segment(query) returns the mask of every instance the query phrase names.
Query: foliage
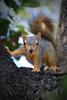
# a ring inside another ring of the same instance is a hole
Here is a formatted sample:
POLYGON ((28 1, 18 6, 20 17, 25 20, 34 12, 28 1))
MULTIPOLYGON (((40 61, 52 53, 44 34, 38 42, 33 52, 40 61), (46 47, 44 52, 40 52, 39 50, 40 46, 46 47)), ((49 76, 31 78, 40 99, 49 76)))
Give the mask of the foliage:
POLYGON ((62 86, 62 92, 59 94, 58 95, 56 99, 59 100, 66 100, 67 96, 67 75, 63 75, 65 76, 62 76, 62 82, 61 80, 62 84, 63 88, 62 86))
POLYGON ((14 49, 18 48, 19 44, 18 43, 18 39, 21 34, 18 30, 18 32, 16 32, 12 30, 10 30, 10 34, 8 39, 7 40, 7 46, 12 50, 16 50, 14 49), (13 42, 17 43, 16 44, 14 47, 12 43, 13 42))
POLYGON ((12 50, 14 50, 19 47, 18 40, 21 35, 22 34, 20 33, 27 34, 29 33, 25 32, 24 28, 25 30, 24 26, 18 25, 17 28, 18 26, 18 31, 17 32, 13 30, 10 30, 9 40, 8 38, 7 41, 7 46, 12 50), (14 47, 12 44, 12 42, 15 42, 16 44, 14 47))
POLYGON ((4 2, 5 2, 7 6, 13 8, 15 11, 20 7, 16 4, 17 3, 12 0, 4 0, 4 2))
POLYGON ((18 30, 19 32, 27 35, 28 34, 25 30, 25 27, 20 25, 16 26, 18 27, 18 30))
POLYGON ((10 21, 6 19, 0 19, 0 35, 2 35, 6 34, 8 27, 10 23, 10 21))
POLYGON ((38 0, 19 0, 22 2, 22 6, 27 7, 36 7, 40 6, 40 4, 38 0))
POLYGON ((17 42, 15 46, 12 45, 12 40, 7 40, 7 46, 8 46, 10 50, 16 50, 19 46, 19 44, 17 42))
POLYGON ((31 0, 17 0, 19 1, 21 5, 19 5, 13 0, 4 0, 4 1, 8 7, 12 7, 17 13, 18 8, 25 7, 36 7, 40 6, 40 4, 38 0, 33 0, 35 1, 31 0))

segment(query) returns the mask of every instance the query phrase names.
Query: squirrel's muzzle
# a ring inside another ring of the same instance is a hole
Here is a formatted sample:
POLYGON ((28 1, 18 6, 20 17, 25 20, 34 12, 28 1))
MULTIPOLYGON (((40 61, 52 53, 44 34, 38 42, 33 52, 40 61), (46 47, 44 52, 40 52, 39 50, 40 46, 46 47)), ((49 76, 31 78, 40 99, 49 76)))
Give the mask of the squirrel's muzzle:
POLYGON ((33 49, 30 49, 29 52, 32 53, 33 51, 33 49))

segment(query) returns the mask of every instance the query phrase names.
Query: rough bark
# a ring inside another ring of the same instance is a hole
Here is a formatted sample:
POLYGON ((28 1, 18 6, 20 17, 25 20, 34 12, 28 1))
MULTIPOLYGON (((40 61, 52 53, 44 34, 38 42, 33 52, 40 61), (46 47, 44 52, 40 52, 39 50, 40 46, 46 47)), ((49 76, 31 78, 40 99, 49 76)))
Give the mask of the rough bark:
POLYGON ((65 72, 67 72, 67 0, 62 0, 60 11, 59 25, 60 30, 58 34, 59 36, 59 41, 58 50, 60 53, 61 57, 60 58, 59 65, 60 67, 64 67, 65 68, 65 72))

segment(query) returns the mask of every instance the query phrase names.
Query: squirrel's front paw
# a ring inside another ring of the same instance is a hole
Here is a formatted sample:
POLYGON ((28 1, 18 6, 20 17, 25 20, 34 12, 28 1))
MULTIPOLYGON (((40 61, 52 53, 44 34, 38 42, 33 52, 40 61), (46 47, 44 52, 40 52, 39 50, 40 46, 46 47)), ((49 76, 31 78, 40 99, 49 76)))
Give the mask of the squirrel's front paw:
POLYGON ((5 46, 5 49, 8 50, 9 49, 8 46, 5 46))
POLYGON ((8 53, 9 51, 9 49, 6 45, 5 48, 8 53))
POLYGON ((11 55, 12 55, 12 54, 9 48, 6 46, 5 48, 7 52, 11 55))
POLYGON ((56 66, 51 66, 49 69, 55 72, 56 72, 60 69, 56 66))
POLYGON ((35 68, 31 71, 34 72, 40 72, 40 69, 37 69, 35 68))

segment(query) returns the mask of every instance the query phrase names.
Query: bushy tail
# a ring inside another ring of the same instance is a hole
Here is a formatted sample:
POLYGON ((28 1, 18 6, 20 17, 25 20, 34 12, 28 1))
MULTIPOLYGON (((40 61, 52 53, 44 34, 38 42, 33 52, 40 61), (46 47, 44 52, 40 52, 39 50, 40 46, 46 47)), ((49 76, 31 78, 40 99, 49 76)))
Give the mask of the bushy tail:
POLYGON ((38 14, 36 15, 38 16, 36 16, 29 21, 30 31, 35 34, 38 34, 36 33, 41 32, 42 39, 43 38, 44 38, 49 41, 53 43, 54 46, 54 35, 53 37, 54 26, 51 19, 47 16, 44 15, 40 13, 38 14))

